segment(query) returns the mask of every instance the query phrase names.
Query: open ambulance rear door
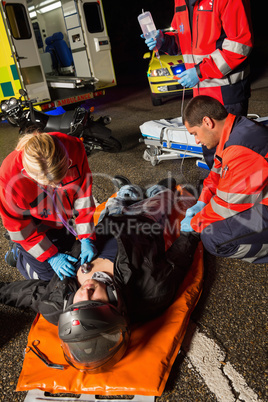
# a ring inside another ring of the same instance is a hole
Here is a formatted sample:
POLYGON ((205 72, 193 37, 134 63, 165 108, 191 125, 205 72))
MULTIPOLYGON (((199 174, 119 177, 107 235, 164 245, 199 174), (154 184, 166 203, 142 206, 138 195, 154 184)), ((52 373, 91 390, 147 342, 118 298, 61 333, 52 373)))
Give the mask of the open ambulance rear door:
MULTIPOLYGON (((103 88, 116 85, 116 81, 111 52, 111 46, 106 27, 104 13, 101 1, 91 0, 77 0, 77 6, 81 21, 81 25, 84 36, 85 49, 92 75, 98 79, 96 86, 96 88, 103 88)), ((74 42, 77 38, 75 30, 68 30, 67 19, 65 17, 70 43, 72 50, 75 45, 77 46, 77 42, 74 42)), ((73 51, 74 60, 80 56, 73 51)))
POLYGON ((26 0, 2 0, 3 7, 3 11, 7 23, 7 27, 10 31, 10 36, 13 46, 14 58, 19 67, 20 72, 24 87, 28 94, 28 99, 36 99, 38 103, 46 101, 50 99, 49 92, 39 54, 32 25, 29 17, 26 0))

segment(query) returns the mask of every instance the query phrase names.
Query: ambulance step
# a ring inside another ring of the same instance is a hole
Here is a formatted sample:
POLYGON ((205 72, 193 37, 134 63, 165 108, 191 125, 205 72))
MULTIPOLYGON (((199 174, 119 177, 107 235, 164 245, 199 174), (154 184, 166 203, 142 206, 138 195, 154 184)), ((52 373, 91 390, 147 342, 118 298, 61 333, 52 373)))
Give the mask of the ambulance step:
POLYGON ((70 89, 77 88, 81 88, 87 85, 93 84, 97 82, 96 78, 92 77, 93 78, 74 77, 58 76, 57 77, 53 76, 48 77, 48 75, 46 78, 48 86, 52 88, 66 88, 70 89))

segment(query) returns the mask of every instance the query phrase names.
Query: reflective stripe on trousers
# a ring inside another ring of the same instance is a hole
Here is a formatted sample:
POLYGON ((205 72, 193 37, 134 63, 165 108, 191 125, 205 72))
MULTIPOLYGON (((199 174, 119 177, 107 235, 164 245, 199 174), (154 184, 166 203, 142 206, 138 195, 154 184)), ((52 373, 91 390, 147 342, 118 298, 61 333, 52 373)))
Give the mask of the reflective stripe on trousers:
POLYGON ((268 207, 259 203, 252 208, 227 219, 215 222, 205 228, 201 234, 201 239, 205 248, 212 254, 217 256, 235 258, 241 259, 250 262, 259 263, 268 262, 268 207))

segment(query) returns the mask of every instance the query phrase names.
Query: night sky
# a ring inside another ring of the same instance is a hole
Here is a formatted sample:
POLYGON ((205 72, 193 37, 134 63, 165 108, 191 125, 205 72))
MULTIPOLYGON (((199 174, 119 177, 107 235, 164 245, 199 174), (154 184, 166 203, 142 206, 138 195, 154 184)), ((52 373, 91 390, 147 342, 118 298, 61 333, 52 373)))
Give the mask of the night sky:
POLYGON ((143 54, 149 50, 140 36, 142 33, 137 19, 138 15, 142 13, 142 8, 145 11, 150 11, 153 17, 156 27, 160 29, 169 27, 173 16, 174 0, 148 0, 146 1, 136 0, 124 2, 119 0, 102 0, 103 4, 108 32, 111 41, 112 49, 112 54, 117 75, 124 73, 134 74, 140 71, 147 71, 148 60, 143 60, 143 54))
MULTIPOLYGON (((148 60, 143 60, 143 55, 147 50, 144 40, 140 38, 141 30, 137 18, 142 11, 150 11, 152 15, 157 28, 162 29, 169 27, 173 16, 174 8, 174 0, 135 0, 131 1, 113 0, 102 0, 103 4, 108 32, 111 41, 112 49, 112 54, 117 77, 121 75, 140 73, 147 70, 148 60)), ((266 16, 265 10, 260 7, 260 1, 256 0, 251 0, 251 11, 255 43, 254 50, 251 57, 252 70, 257 74, 267 66, 268 54, 268 34, 266 16)))

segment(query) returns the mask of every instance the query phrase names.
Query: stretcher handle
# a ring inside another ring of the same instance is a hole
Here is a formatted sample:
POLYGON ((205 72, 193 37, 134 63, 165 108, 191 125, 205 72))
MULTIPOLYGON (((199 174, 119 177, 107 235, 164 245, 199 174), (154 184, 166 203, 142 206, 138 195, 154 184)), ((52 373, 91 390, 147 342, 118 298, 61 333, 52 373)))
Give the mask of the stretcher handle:
POLYGON ((57 369, 64 370, 64 365, 61 365, 53 363, 47 359, 47 358, 40 350, 37 346, 40 342, 39 340, 34 340, 32 343, 32 347, 28 345, 27 346, 25 350, 26 353, 31 350, 42 362, 46 364, 47 367, 49 367, 57 369))

